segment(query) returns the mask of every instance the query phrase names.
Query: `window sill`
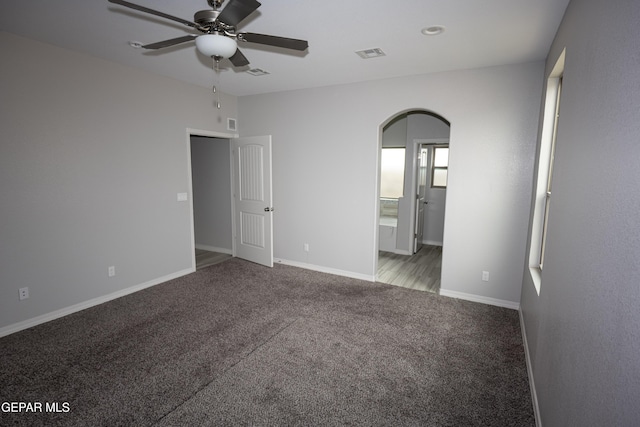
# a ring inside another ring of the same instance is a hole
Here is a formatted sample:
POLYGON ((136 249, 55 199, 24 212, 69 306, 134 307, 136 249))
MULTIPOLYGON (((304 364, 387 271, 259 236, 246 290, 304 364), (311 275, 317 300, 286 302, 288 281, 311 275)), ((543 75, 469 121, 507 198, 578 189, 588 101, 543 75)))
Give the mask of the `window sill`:
POLYGON ((529 268, 531 277, 538 296, 540 295, 541 277, 541 270, 540 268, 536 266, 537 267, 531 267, 529 268))

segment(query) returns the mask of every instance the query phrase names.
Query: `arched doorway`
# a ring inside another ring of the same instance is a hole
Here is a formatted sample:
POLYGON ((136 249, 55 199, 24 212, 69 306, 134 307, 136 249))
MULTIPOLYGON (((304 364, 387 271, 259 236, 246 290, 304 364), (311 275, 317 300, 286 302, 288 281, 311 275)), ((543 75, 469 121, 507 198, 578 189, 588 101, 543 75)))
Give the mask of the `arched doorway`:
POLYGON ((377 281, 410 288, 433 292, 439 292, 442 254, 448 159, 450 124, 446 119, 430 111, 417 109, 402 112, 392 117, 381 126, 380 149, 379 188, 377 281))

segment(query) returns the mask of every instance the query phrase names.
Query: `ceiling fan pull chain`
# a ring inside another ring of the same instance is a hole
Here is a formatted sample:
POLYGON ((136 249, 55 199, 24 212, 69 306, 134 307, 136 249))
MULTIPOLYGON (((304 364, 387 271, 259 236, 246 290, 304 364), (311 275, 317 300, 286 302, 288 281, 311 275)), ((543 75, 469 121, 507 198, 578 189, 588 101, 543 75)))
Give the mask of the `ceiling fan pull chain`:
POLYGON ((216 57, 212 57, 213 62, 212 63, 212 69, 214 72, 214 76, 213 93, 216 93, 217 91, 216 85, 217 81, 217 75, 219 70, 218 68, 218 64, 215 58, 216 57))
POLYGON ((221 108, 221 105, 219 96, 216 85, 218 81, 219 77, 219 64, 220 58, 218 57, 213 57, 214 82, 212 89, 212 90, 216 97, 215 102, 216 107, 219 109, 221 108))

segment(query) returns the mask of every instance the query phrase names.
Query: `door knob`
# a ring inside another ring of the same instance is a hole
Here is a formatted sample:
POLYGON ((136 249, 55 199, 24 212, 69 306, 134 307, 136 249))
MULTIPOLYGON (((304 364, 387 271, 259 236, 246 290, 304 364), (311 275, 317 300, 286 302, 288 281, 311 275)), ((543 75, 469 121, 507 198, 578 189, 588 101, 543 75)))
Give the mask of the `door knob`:
POLYGON ((272 207, 265 207, 264 210, 266 212, 270 212, 274 211, 274 208, 272 207))

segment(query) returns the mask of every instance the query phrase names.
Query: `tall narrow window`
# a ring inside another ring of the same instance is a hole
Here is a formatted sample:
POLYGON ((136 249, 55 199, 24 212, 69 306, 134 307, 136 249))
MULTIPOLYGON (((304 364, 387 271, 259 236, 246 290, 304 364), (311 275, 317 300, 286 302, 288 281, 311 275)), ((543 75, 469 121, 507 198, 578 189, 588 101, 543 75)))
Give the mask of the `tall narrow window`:
POLYGON ((548 172, 545 199, 545 204, 543 220, 542 233, 540 246, 539 263, 539 268, 543 269, 546 242, 549 211, 551 199, 552 179, 558 126, 559 116, 559 106, 562 87, 562 76, 559 76, 557 84, 557 90, 555 104, 555 113, 554 118, 548 167, 548 172))
POLYGON ((550 217, 550 210, 552 195, 552 182, 554 170, 556 148, 558 136, 560 109, 565 52, 564 50, 560 55, 547 80, 546 91, 544 103, 537 168, 537 179, 536 184, 533 215, 531 225, 531 245, 529 249, 529 264, 532 280, 538 294, 540 293, 541 281, 548 241, 548 232, 550 217))

